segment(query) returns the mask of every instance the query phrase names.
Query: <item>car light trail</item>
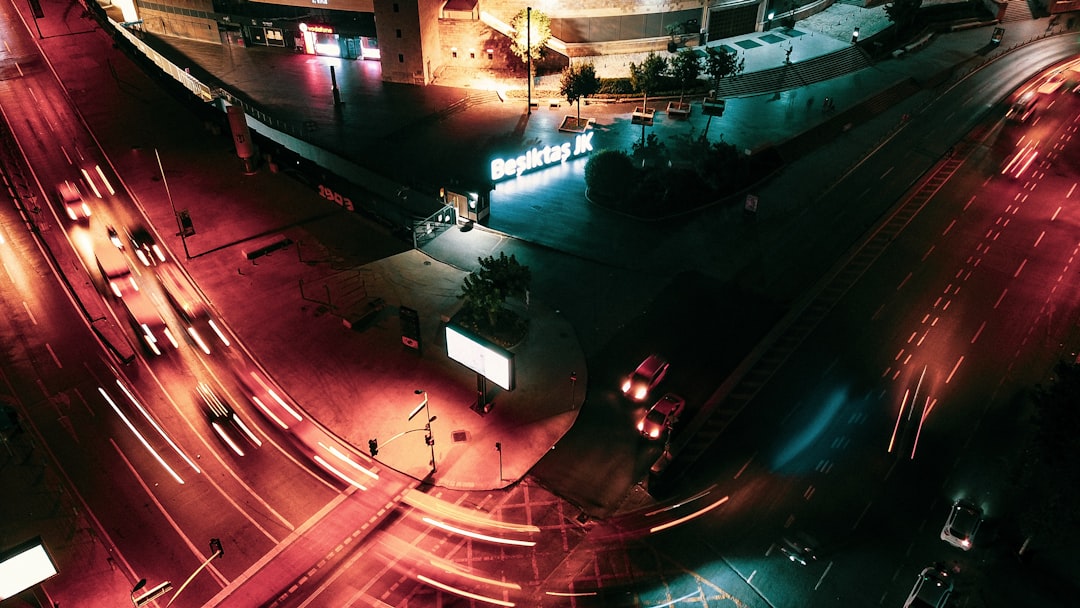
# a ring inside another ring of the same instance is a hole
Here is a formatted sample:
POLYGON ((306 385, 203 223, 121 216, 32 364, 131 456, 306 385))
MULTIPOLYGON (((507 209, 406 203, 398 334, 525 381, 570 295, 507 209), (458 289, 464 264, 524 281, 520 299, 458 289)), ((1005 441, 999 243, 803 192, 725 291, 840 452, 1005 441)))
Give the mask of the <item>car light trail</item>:
POLYGON ((512 539, 505 539, 468 531, 433 519, 429 517, 425 516, 422 521, 444 530, 471 538, 499 544, 527 547, 531 547, 537 544, 533 541, 527 541, 512 539))
POLYGON ((88 172, 84 168, 80 168, 81 173, 84 177, 85 181, 90 188, 98 199, 101 199, 102 197, 100 192, 94 184, 88 172))
POLYGON ((252 395, 251 400, 270 418, 284 430, 288 430, 289 426, 272 411, 256 396, 252 395))
POLYGON ((520 584, 492 579, 473 574, 465 571, 453 564, 444 560, 439 560, 433 559, 428 562, 433 566, 439 568, 450 574, 460 576, 474 581, 515 590, 520 590, 520 584))
POLYGON ((202 472, 197 466, 172 440, 145 409, 140 402, 136 399, 118 378, 116 383, 128 398, 162 437, 184 461, 188 463, 197 474, 202 472))
POLYGON ((115 191, 101 169, 100 165, 94 165, 97 173, 107 189, 110 195, 115 195, 115 191))
POLYGON ((550 596, 559 597, 589 597, 598 596, 597 592, 564 592, 546 591, 545 594, 550 596))
POLYGON ((108 403, 132 433, 147 450, 172 477, 181 485, 185 483, 175 470, 173 470, 149 444, 141 433, 139 432, 102 387, 99 387, 99 392, 108 403))
POLYGON ((197 331, 194 327, 188 326, 187 331, 188 334, 204 354, 209 355, 212 353, 197 331))
POLYGON ((507 531, 523 533, 540 533, 540 528, 534 525, 510 523, 477 516, 474 511, 457 507, 424 493, 409 489, 402 497, 402 502, 418 510, 428 513, 436 513, 477 526, 491 527, 507 531))
POLYGON ((360 472, 376 480, 379 478, 377 474, 360 465, 354 461, 346 454, 340 451, 337 447, 327 445, 320 441, 318 445, 360 472))
POLYGON ((678 519, 650 528, 649 533, 655 533, 681 524, 696 518, 720 506, 729 500, 729 495, 724 497, 698 511, 678 519))
POLYGON ((488 597, 466 591, 441 583, 423 575, 417 575, 417 579, 425 583, 451 593, 464 597, 501 606, 511 607, 515 606, 515 603, 488 597))
MULTIPOLYGON (((304 419, 282 399, 259 375, 254 372, 250 372, 250 376, 264 389, 271 398, 275 401, 298 422, 304 419)), ((275 416, 273 417, 286 429, 290 427, 275 416)))
POLYGON ((717 487, 714 485, 684 500, 674 504, 658 509, 645 513, 646 518, 660 513, 678 508, 701 498, 713 491, 717 487))
POLYGON ((219 437, 239 456, 243 457, 245 455, 241 447, 234 441, 232 439, 217 422, 213 422, 211 426, 219 437))
POLYGON ((695 591, 678 598, 659 604, 651 606, 650 608, 664 608, 675 605, 680 602, 687 600, 692 597, 700 597, 701 593, 700 591, 695 591))
POLYGON ((225 346, 228 347, 232 345, 226 335, 221 330, 213 319, 209 319, 208 323, 213 330, 218 336, 225 346))
POLYGON ((366 492, 366 487, 350 477, 332 465, 319 455, 314 455, 314 460, 322 467, 350 485, 366 492))
MULTIPOLYGON (((929 413, 936 401, 931 402, 929 394, 926 399, 926 403, 924 404, 923 411, 920 417, 912 447, 911 453, 909 458, 913 460, 917 449, 917 445, 921 434, 921 430, 926 419, 929 413)), ((914 401, 912 404, 912 412, 914 408, 914 401)))

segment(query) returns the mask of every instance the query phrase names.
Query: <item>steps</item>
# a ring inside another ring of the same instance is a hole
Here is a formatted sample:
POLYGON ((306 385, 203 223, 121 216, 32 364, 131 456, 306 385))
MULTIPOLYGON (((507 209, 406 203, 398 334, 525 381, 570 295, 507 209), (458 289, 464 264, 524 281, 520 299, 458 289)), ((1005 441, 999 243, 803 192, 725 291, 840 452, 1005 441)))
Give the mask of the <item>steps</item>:
POLYGON ((840 50, 804 61, 765 70, 742 74, 722 80, 717 90, 717 96, 722 98, 743 97, 778 92, 812 84, 848 74, 871 66, 871 62, 862 50, 853 45, 840 50))

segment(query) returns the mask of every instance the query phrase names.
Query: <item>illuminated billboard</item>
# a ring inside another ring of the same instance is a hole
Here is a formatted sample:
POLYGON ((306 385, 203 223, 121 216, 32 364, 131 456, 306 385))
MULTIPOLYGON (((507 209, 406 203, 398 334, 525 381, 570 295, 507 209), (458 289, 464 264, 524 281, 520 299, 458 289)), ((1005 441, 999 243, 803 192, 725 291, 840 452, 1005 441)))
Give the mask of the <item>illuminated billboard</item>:
POLYGON ((506 390, 514 390, 514 354, 451 324, 446 324, 446 351, 449 357, 481 375, 506 390))
POLYGON ((5 600, 56 575, 59 571, 44 545, 40 537, 37 537, 0 553, 0 601, 5 600))

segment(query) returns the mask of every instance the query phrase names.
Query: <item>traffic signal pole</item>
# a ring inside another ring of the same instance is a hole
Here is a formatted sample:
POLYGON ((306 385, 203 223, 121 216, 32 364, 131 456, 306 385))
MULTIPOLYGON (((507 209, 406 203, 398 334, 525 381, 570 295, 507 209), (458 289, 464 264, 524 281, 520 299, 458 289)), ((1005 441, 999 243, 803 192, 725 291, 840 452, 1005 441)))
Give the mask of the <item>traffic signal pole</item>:
POLYGON ((210 541, 210 546, 212 553, 186 580, 172 597, 166 605, 167 608, 173 604, 177 598, 199 573, 207 567, 211 561, 223 555, 223 551, 220 540, 213 537, 210 541))

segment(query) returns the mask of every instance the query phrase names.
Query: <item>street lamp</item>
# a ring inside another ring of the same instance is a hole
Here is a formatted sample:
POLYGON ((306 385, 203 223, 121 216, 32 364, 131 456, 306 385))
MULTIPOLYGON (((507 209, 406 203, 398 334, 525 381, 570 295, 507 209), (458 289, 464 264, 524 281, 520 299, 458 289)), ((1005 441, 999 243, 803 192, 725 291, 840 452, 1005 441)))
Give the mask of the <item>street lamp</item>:
POLYGON ((415 389, 414 394, 423 396, 422 402, 415 407, 408 417, 409 422, 423 409, 425 413, 426 422, 424 428, 426 432, 425 441, 431 449, 431 473, 433 474, 437 471, 434 450, 435 441, 431 429, 431 423, 437 418, 430 416, 429 405, 429 398, 427 392, 420 389, 415 389))

